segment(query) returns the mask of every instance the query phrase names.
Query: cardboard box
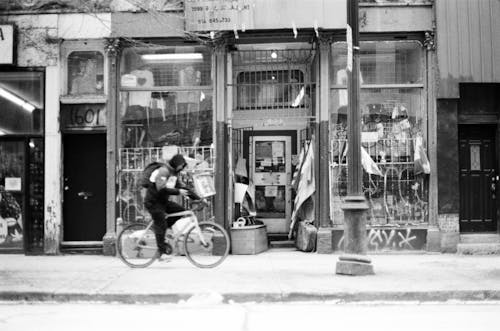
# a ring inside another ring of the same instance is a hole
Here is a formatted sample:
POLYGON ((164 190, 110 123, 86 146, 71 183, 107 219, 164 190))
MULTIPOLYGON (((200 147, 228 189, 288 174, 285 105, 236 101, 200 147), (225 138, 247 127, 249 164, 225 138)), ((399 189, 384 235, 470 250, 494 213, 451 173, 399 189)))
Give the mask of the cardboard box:
POLYGON ((244 255, 257 254, 261 252, 266 251, 268 248, 267 230, 266 225, 253 225, 237 228, 231 228, 231 240, 232 254, 239 255, 244 255))

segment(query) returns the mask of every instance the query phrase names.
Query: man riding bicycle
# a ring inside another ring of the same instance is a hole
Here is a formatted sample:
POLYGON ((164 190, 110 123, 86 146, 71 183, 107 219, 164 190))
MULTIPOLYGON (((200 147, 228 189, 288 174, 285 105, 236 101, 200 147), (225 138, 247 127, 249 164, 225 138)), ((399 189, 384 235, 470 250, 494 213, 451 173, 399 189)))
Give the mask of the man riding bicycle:
POLYGON ((154 229, 160 260, 168 260, 169 256, 167 250, 167 244, 164 242, 166 230, 172 226, 180 217, 176 217, 166 218, 167 214, 175 213, 187 210, 177 203, 169 200, 170 196, 175 195, 187 196, 195 201, 201 199, 196 193, 183 186, 178 177, 179 173, 184 170, 187 165, 186 161, 181 154, 176 154, 170 160, 153 171, 149 179, 150 184, 147 188, 144 202, 144 206, 151 215, 154 222, 154 229))

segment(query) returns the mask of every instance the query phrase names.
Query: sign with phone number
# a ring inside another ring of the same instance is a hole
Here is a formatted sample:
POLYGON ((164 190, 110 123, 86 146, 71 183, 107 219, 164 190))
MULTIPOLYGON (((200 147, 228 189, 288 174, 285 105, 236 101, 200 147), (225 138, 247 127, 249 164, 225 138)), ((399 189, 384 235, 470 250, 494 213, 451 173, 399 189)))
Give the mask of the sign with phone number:
POLYGON ((106 106, 102 104, 76 104, 74 105, 63 105, 61 111, 61 117, 62 127, 67 128, 89 128, 106 127, 106 106))
POLYGON ((254 0, 185 0, 185 14, 187 30, 192 31, 207 31, 230 30, 244 30, 253 28, 253 20, 252 20, 254 4, 254 0))

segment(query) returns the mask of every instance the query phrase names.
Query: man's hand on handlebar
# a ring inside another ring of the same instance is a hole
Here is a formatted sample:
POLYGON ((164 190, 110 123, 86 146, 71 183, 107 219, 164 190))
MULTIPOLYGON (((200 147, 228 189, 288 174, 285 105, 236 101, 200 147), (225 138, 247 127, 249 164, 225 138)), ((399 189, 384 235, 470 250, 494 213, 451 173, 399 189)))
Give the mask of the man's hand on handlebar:
POLYGON ((183 196, 186 196, 193 200, 200 200, 201 198, 193 191, 188 189, 180 188, 179 189, 179 194, 183 196))

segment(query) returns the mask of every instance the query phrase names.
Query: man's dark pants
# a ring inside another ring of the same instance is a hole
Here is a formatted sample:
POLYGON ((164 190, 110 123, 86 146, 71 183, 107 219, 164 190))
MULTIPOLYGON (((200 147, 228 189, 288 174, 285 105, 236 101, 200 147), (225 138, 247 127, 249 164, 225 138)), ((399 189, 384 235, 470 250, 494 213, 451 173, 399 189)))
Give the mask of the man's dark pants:
POLYGON ((155 205, 151 207, 148 211, 151 215, 154 222, 154 230, 158 248, 161 254, 166 253, 165 233, 167 229, 171 227, 175 222, 183 216, 171 217, 165 219, 166 215, 178 212, 185 211, 186 209, 180 205, 176 203, 171 201, 167 201, 166 205, 155 205))

